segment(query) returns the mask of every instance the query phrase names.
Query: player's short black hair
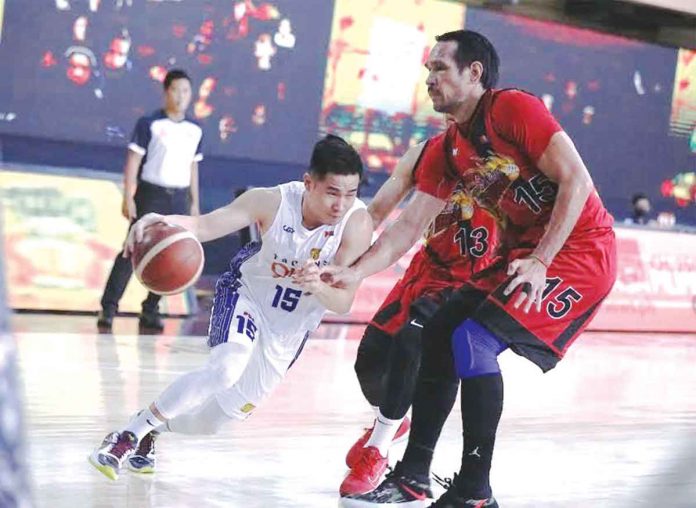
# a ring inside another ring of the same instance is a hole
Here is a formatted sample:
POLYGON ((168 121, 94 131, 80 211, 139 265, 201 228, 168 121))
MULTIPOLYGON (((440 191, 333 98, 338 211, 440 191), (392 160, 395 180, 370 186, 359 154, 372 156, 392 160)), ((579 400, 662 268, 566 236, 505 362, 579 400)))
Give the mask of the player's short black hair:
POLYGON ((184 70, 180 69, 171 69, 166 75, 163 83, 163 87, 165 91, 169 89, 172 83, 176 80, 185 79, 192 83, 192 81, 188 74, 184 70))
POLYGON ((648 197, 645 193, 641 192, 637 192, 639 193, 635 193, 632 197, 631 202, 634 207, 638 201, 642 199, 645 199, 649 201, 648 197))
POLYGON ((469 66, 476 61, 480 62, 483 67, 483 74, 481 78, 481 84, 486 90, 495 87, 498 81, 500 63, 498 54, 492 43, 484 36, 477 32, 469 30, 457 30, 444 33, 436 37, 436 41, 441 42, 455 41, 457 44, 457 50, 455 54, 455 60, 460 71, 469 66))
POLYGON ((360 156, 353 146, 348 143, 342 138, 336 135, 328 134, 315 144, 311 157, 309 172, 320 179, 323 179, 328 173, 344 175, 358 174, 362 180, 363 172, 363 164, 360 156))

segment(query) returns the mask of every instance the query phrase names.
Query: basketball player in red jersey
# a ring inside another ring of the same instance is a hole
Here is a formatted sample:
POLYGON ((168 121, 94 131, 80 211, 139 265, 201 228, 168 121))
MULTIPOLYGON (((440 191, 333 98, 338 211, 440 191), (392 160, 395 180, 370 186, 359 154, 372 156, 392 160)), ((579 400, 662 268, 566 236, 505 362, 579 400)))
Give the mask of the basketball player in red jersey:
MULTIPOLYGON (((363 394, 376 411, 374 423, 350 449, 345 461, 351 470, 339 489, 342 495, 366 493, 376 488, 387 465, 388 450, 392 444, 405 438, 411 423, 405 416, 411 404, 420 363, 421 335, 424 325, 452 291, 468 280, 472 275, 490 264, 496 241, 496 226, 494 217, 487 211, 477 206, 469 194, 459 185, 449 197, 447 205, 435 219, 426 232, 426 243, 415 256, 401 279, 391 291, 366 329, 358 350, 355 369, 363 394)), ((405 196, 427 176, 428 167, 419 163, 436 139, 411 147, 400 160, 391 176, 380 189, 367 208, 376 229, 405 196)))
POLYGON ((423 157, 422 164, 429 166, 429 178, 418 186, 416 194, 394 225, 384 232, 368 252, 349 269, 335 267, 328 270, 337 285, 358 280, 387 267, 404 254, 440 210, 458 183, 498 218, 500 240, 499 261, 475 275, 443 305, 425 326, 421 366, 413 401, 413 422, 406 453, 391 475, 371 493, 345 498, 343 506, 423 506, 429 494, 429 470, 435 445, 461 385, 461 407, 464 442, 461 468, 444 495, 430 506, 445 508, 464 507, 497 507, 489 482, 492 454, 503 401, 503 385, 497 357, 507 347, 547 371, 553 368, 588 324, 613 285, 616 274, 616 251, 613 221, 596 192, 591 178, 573 143, 539 99, 519 90, 496 90, 499 60, 496 50, 486 38, 476 32, 461 30, 440 35, 426 63, 429 73, 426 84, 435 110, 453 115, 457 123, 423 157), (477 146, 487 146, 485 158, 477 146))

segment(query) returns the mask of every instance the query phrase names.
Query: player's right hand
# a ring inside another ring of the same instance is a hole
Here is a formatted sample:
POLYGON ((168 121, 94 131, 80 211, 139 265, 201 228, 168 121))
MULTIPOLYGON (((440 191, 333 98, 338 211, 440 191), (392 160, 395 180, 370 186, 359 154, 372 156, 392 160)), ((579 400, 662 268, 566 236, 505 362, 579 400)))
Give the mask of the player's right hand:
POLYGON ((133 252, 135 244, 142 241, 144 229, 152 224, 159 222, 166 222, 163 215, 155 213, 148 213, 132 225, 132 226, 127 237, 123 252, 123 257, 129 257, 133 252))

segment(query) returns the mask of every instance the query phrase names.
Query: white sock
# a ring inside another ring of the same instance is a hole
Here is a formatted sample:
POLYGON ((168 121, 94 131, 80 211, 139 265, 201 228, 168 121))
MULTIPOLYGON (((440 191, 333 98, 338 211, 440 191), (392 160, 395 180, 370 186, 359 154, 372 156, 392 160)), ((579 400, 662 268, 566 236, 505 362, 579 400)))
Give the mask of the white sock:
POLYGON ((383 457, 387 456, 389 449, 403 419, 392 420, 384 417, 380 412, 376 420, 373 432, 365 447, 373 446, 378 448, 383 457))
POLYGON ((375 418, 378 418, 380 414, 379 406, 371 406, 372 410, 374 414, 375 418))
POLYGON ((157 417, 148 407, 140 412, 125 428, 124 431, 129 431, 136 435, 139 442, 144 436, 145 437, 148 433, 162 425, 165 422, 157 417))

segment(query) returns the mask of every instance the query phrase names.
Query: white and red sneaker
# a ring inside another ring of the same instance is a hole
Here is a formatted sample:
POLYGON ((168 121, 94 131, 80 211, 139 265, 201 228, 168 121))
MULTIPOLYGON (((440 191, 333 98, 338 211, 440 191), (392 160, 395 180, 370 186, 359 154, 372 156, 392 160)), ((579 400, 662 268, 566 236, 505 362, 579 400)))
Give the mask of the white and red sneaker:
MULTIPOLYGON (((374 422, 371 428, 366 428, 363 434, 351 447, 346 457, 346 464, 351 470, 359 459, 364 449, 365 445, 371 437, 374 427, 374 422)), ((392 441, 392 445, 403 441, 407 439, 411 424, 410 419, 405 416, 392 441)))

